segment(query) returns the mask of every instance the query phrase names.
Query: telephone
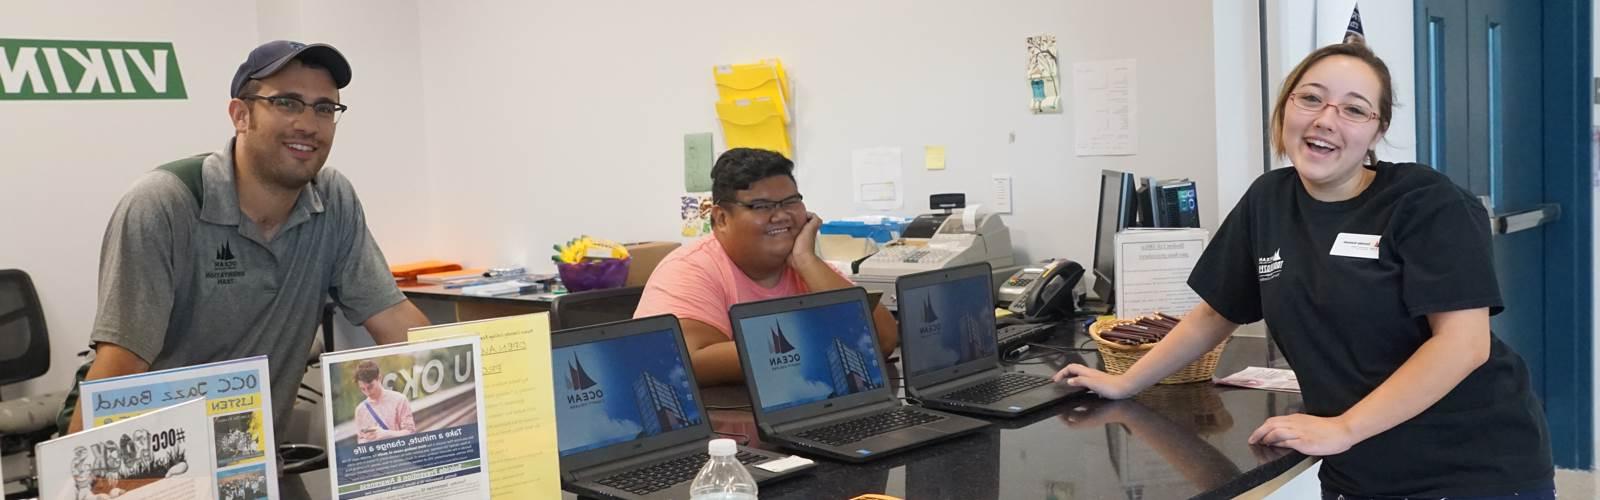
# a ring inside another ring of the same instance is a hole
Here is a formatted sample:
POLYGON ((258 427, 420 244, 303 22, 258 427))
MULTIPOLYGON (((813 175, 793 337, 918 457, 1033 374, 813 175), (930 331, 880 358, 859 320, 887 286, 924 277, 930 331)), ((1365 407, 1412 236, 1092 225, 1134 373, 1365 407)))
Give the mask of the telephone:
POLYGON ((1006 281, 1005 285, 1019 284, 1025 286, 1007 309, 1020 317, 1023 322, 1038 322, 1058 320, 1075 312, 1085 270, 1081 265, 1069 259, 1051 259, 1041 268, 1023 268, 1006 281))

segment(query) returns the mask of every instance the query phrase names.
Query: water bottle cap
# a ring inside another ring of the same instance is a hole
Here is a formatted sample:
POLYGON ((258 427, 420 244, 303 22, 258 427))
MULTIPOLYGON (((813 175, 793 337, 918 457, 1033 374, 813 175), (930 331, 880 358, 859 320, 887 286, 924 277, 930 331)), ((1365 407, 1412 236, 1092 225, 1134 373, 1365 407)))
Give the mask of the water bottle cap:
POLYGON ((708 447, 708 453, 712 456, 734 456, 737 452, 737 446, 734 440, 725 438, 710 440, 708 447))

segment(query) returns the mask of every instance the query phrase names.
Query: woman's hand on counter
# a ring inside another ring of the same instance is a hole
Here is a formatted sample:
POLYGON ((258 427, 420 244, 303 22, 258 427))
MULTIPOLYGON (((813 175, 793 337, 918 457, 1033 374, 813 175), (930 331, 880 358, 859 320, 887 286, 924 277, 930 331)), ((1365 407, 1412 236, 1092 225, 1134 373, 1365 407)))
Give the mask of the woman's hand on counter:
POLYGON ((1137 391, 1132 388, 1129 380, 1120 375, 1112 375, 1096 369, 1077 363, 1073 363, 1066 366, 1051 378, 1058 383, 1064 382, 1068 385, 1086 388, 1107 399, 1123 399, 1134 395, 1137 391))
POLYGON ((1293 414, 1269 418, 1251 434, 1248 440, 1249 444, 1255 444, 1291 448, 1309 456, 1327 456, 1344 452, 1356 443, 1355 434, 1338 418, 1317 417, 1305 414, 1293 414))

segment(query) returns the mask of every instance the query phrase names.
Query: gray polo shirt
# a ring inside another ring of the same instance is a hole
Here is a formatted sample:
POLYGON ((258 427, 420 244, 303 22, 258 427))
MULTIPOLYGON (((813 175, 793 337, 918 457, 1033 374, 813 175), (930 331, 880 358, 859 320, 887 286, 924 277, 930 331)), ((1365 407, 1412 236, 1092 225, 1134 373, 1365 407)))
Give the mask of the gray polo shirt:
POLYGON ((203 159, 203 208, 175 175, 158 169, 141 177, 119 203, 107 227, 101 252, 97 311, 91 341, 114 343, 137 354, 157 370, 262 355, 269 356, 274 420, 283 437, 325 302, 330 296, 353 323, 360 323, 405 299, 395 285, 383 255, 367 228, 362 207, 349 181, 331 168, 323 168, 313 182, 305 187, 275 237, 269 241, 238 206, 232 138, 225 147, 203 159))

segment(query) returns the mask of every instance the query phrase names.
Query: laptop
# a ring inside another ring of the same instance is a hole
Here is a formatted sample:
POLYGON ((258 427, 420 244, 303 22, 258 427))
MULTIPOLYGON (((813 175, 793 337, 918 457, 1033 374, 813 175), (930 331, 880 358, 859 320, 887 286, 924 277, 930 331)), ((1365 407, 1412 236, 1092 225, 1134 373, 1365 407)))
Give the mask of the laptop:
MULTIPOLYGON (((552 359, 559 456, 563 489, 582 495, 618 499, 688 498, 690 484, 707 459, 707 442, 715 437, 703 406, 677 319, 669 314, 560 331, 552 336, 552 359)), ((757 466, 789 456, 741 446, 737 456, 759 484, 783 478, 814 467, 808 460, 794 460, 805 463, 776 473, 757 466)))
POLYGON ((860 462, 973 431, 990 425, 984 421, 902 404, 888 384, 864 290, 858 287, 734 305, 729 313, 759 435, 765 441, 849 462, 860 462))
POLYGON ((1043 407, 1084 390, 1052 382, 1048 376, 1004 371, 1000 361, 995 326, 990 267, 987 262, 902 276, 895 283, 900 306, 899 329, 907 392, 925 407, 990 416, 1010 417, 1043 407))

